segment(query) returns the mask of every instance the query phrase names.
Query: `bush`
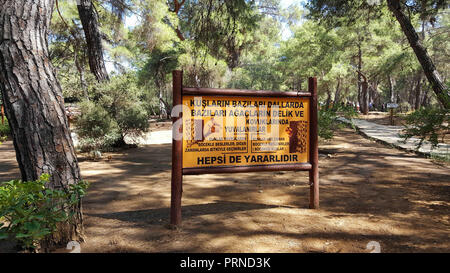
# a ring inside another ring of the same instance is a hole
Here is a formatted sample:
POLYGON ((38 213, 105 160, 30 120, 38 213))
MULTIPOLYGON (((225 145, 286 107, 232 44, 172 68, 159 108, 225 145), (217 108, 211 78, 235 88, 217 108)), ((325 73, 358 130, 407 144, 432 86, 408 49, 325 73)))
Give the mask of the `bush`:
POLYGON ((142 132, 146 132, 149 128, 149 119, 148 121, 149 116, 146 110, 143 106, 137 104, 132 107, 128 109, 121 109, 117 116, 117 122, 120 129, 123 135, 136 136, 140 135, 142 132))
POLYGON ((350 119, 358 116, 358 113, 354 106, 350 106, 339 104, 338 104, 334 106, 336 113, 348 119, 350 119))
POLYGON ((333 138, 334 134, 334 131, 339 128, 339 123, 336 122, 337 116, 336 112, 334 110, 330 109, 322 109, 318 111, 318 133, 319 137, 320 137, 327 140, 333 138))
POLYGON ((76 123, 76 128, 78 135, 82 138, 100 138, 108 134, 111 134, 118 131, 118 127, 116 122, 112 119, 107 111, 101 106, 94 103, 90 101, 85 101, 80 104, 81 115, 78 119, 76 123))
POLYGON ((22 247, 26 249, 34 249, 42 239, 54 232, 59 222, 66 222, 72 219, 74 209, 85 194, 88 184, 87 182, 81 181, 75 185, 71 185, 68 191, 49 189, 44 186, 48 183, 50 176, 47 174, 43 174, 38 181, 28 181, 14 180, 0 184, 0 219, 3 219, 3 223, 0 223, 0 239, 5 239, 11 236, 18 240, 22 247))
POLYGON ((0 123, 0 144, 1 146, 2 142, 6 141, 11 132, 10 129, 8 121, 5 116, 4 124, 1 124, 1 120, 0 123))
MULTIPOLYGON (((9 136, 11 132, 7 118, 5 116, 4 124, 1 123, 1 120, 0 121, 0 137, 4 137, 9 136)), ((1 116, 0 118, 1 119, 1 116)))
POLYGON ((115 75, 108 83, 99 87, 98 93, 99 97, 97 101, 93 102, 88 101, 81 104, 81 110, 82 114, 77 123, 77 131, 80 137, 80 147, 82 151, 107 150, 114 146, 125 145, 124 137, 128 135, 137 136, 148 130, 150 125, 149 120, 149 115, 147 110, 140 101, 143 94, 136 84, 137 79, 133 74, 115 75))
POLYGON ((76 126, 76 132, 80 138, 79 147, 83 152, 86 152, 96 150, 104 150, 111 146, 120 138, 119 129, 116 121, 111 118, 109 113, 101 106, 89 101, 85 101, 80 104, 81 116, 77 119, 76 126))
POLYGON ((318 112, 318 133, 319 137, 328 140, 334 137, 334 131, 342 127, 341 123, 337 121, 338 116, 344 117, 348 119, 358 116, 357 111, 351 106, 337 105, 330 109, 321 108, 318 112))
POLYGON ((404 141, 412 137, 416 137, 420 138, 420 142, 418 143, 417 148, 420 148, 425 140, 429 140, 434 148, 439 142, 439 138, 441 138, 441 142, 444 142, 444 136, 450 132, 450 112, 448 109, 428 108, 423 108, 413 112, 406 116, 406 123, 404 133, 400 136, 404 138, 404 141))
POLYGON ((101 137, 96 138, 90 137, 86 137, 80 138, 78 146, 78 149, 82 152, 88 152, 107 151, 112 151, 114 146, 120 138, 120 135, 119 135, 115 133, 110 133, 112 134, 107 134, 101 137))

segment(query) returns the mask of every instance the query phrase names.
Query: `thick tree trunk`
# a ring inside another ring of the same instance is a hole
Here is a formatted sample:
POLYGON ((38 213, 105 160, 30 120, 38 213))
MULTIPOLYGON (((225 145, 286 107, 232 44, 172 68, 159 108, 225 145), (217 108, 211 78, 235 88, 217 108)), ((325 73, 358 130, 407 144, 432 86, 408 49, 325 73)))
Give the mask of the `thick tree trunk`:
MULTIPOLYGON (((69 129, 62 96, 61 88, 55 76, 54 69, 50 62, 48 53, 47 34, 54 4, 54 0, 3 0, 0 9, 0 88, 5 106, 6 113, 11 129, 17 159, 23 180, 29 181, 38 179, 41 174, 47 173, 52 176, 47 188, 69 189, 69 185, 78 183, 81 179, 77 160, 69 129)), ((65 244, 74 239, 81 240, 82 225, 81 202, 75 212, 73 224, 61 224, 58 231, 48 244, 65 244)))
POLYGON ((86 40, 90 71, 94 74, 96 78, 99 82, 108 81, 109 79, 104 62, 103 53, 102 39, 99 31, 98 18, 97 13, 95 12, 93 4, 91 0, 77 0, 77 7, 79 15, 83 28, 86 40))
POLYGON ((446 109, 450 109, 450 98, 449 91, 445 87, 435 66, 432 60, 428 54, 426 48, 422 44, 417 33, 412 25, 410 20, 403 11, 399 0, 387 0, 388 6, 391 11, 394 15, 399 23, 411 46, 414 51, 417 58, 420 63, 429 82, 432 87, 434 92, 439 100, 446 109))

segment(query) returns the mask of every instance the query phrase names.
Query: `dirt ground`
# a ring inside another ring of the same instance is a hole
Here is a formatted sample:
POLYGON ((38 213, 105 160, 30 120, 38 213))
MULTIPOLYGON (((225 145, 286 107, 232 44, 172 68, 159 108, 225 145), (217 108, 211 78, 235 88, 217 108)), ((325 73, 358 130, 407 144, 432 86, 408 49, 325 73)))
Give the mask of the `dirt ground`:
POLYGON ((154 119, 154 120, 151 121, 150 124, 149 130, 152 131, 167 130, 171 130, 172 128, 172 121, 170 120, 165 120, 159 121, 154 119))
MULTIPOLYGON (((384 125, 391 126, 390 119, 390 114, 387 112, 369 112, 369 114, 368 115, 364 115, 360 114, 358 117, 359 119, 363 119, 380 125, 384 125)), ((397 114, 395 115, 394 116, 394 126, 402 126, 406 124, 405 119, 403 114, 397 114)))
MULTIPOLYGON (((366 245, 372 241, 379 242, 382 252, 450 252, 450 166, 388 147, 366 139, 349 129, 341 129, 329 143, 321 143, 320 172, 321 209, 311 210, 307 208, 309 194, 307 172, 286 172, 185 176, 183 199, 183 224, 180 229, 172 230, 168 228, 170 197, 170 179, 171 145, 149 145, 113 154, 107 159, 96 162, 79 159, 83 177, 92 183, 84 202, 86 242, 81 245, 81 252, 296 252, 369 252, 366 245)), ((12 144, 9 140, 0 147, 0 181, 17 178, 19 174, 12 144)))

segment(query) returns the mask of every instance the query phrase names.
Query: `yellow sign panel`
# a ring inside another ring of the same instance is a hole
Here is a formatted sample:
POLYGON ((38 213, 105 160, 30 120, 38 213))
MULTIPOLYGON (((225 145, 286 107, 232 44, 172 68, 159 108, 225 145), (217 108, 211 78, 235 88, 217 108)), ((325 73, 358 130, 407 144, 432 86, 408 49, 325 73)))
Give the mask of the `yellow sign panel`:
POLYGON ((308 98, 232 97, 210 96, 183 96, 183 168, 196 168, 219 167, 268 165, 305 163, 309 161, 309 110, 310 104, 308 98))

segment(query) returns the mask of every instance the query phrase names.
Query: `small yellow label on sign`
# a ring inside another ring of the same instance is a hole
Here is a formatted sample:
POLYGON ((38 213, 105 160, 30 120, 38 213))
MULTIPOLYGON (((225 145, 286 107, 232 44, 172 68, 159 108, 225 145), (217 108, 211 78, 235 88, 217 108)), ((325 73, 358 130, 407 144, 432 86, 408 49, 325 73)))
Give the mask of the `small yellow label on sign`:
POLYGON ((197 168, 291 164, 305 163, 309 161, 309 133, 310 123, 309 110, 310 104, 308 98, 279 98, 261 97, 257 98, 243 97, 195 96, 183 96, 183 168, 197 168))

